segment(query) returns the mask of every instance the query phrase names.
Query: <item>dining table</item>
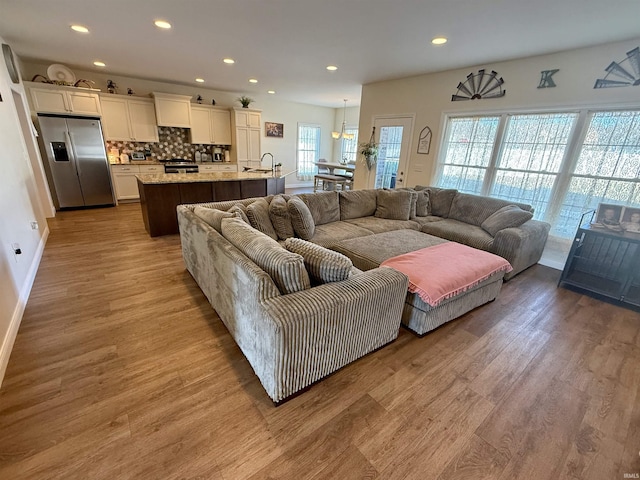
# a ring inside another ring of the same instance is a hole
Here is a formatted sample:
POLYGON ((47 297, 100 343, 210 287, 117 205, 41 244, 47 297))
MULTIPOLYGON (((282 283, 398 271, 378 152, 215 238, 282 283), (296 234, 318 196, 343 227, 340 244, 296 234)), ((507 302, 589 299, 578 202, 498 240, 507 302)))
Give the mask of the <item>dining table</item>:
POLYGON ((313 162, 318 168, 319 170, 324 168, 328 170, 327 174, 334 175, 335 170, 344 170, 347 174, 355 172, 356 165, 349 163, 345 164, 333 162, 313 162))

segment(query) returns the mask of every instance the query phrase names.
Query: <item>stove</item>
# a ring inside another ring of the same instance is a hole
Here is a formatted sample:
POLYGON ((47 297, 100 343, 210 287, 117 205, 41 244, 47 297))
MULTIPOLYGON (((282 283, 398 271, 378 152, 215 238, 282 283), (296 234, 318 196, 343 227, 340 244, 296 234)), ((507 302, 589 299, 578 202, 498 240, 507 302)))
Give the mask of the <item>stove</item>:
POLYGON ((194 162, 189 160, 177 158, 172 159, 163 161, 165 173, 178 173, 182 174, 187 173, 199 173, 198 165, 194 162))

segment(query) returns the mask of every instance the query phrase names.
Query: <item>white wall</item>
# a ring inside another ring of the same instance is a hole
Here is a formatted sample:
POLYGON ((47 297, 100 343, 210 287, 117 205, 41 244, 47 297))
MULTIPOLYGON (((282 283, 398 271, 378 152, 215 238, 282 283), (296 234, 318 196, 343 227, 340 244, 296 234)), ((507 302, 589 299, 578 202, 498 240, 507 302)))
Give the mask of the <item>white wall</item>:
MULTIPOLYGON (((329 159, 333 159, 334 151, 334 143, 331 137, 331 131, 335 128, 336 112, 339 111, 342 119, 342 109, 337 109, 283 101, 279 100, 277 95, 257 94, 239 90, 235 92, 226 92, 188 85, 180 85, 109 74, 102 71, 86 71, 74 69, 75 78, 95 81, 94 87, 105 92, 108 78, 117 84, 119 94, 126 94, 128 88, 132 88, 136 95, 147 97, 153 91, 186 95, 191 95, 194 103, 198 94, 203 97, 203 104, 210 104, 213 98, 218 106, 235 107, 241 106, 235 99, 243 93, 256 100, 249 107, 262 110, 262 152, 273 153, 276 163, 283 163, 283 173, 296 170, 297 127, 299 122, 320 125, 322 136, 320 156, 329 159), (264 121, 284 124, 284 138, 265 137, 264 132, 264 121)), ((21 65, 24 79, 30 80, 37 74, 45 76, 50 62, 44 63, 22 58, 21 65)), ((286 179, 287 187, 299 185, 293 174, 286 179)), ((353 124, 358 124, 355 118, 353 124)))
MULTIPOLYGON (((393 114, 416 115, 406 185, 430 184, 433 180, 445 114, 450 112, 471 113, 513 111, 517 109, 556 108, 583 106, 609 106, 624 105, 636 108, 640 107, 640 86, 599 89, 593 88, 596 79, 606 76, 605 68, 613 61, 623 61, 627 52, 640 45, 639 39, 493 64, 481 65, 438 73, 364 85, 361 100, 359 129, 361 136, 371 131, 374 116, 393 114), (503 78, 506 94, 503 98, 452 102, 450 97, 456 93, 458 82, 464 82, 468 74, 477 72, 481 68, 485 68, 487 72, 494 70, 503 78), (430 153, 426 155, 416 153, 419 133, 425 126, 429 126, 433 133, 430 153), (557 87, 538 89, 541 70, 561 69, 553 77, 557 87)), ((374 174, 361 167, 355 171, 355 188, 365 188, 373 185, 374 174)))
POLYGON ((21 99, 23 108, 28 111, 23 84, 12 84, 3 61, 0 65, 0 94, 2 98, 0 105, 0 291, 0 383, 4 375, 14 341, 40 260, 48 232, 44 209, 42 203, 29 158, 27 146, 33 146, 33 137, 24 139, 14 98, 21 99), (14 255, 11 243, 18 243, 23 254, 14 255), (32 230, 31 221, 38 221, 39 230, 32 230))

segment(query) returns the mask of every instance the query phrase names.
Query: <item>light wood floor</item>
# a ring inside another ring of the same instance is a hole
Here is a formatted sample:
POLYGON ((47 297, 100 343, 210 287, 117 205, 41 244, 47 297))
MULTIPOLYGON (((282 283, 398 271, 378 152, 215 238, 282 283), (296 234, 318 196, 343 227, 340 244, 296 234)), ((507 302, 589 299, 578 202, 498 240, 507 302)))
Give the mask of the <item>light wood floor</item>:
POLYGON ((149 239, 144 230, 139 205, 60 213, 50 224, 51 232, 0 393, 0 479, 361 479, 620 479, 640 472, 640 314, 556 288, 559 272, 538 265, 507 283, 498 299, 420 339, 402 329, 396 342, 344 368, 282 406, 274 407, 226 330, 182 264, 178 235, 149 239))

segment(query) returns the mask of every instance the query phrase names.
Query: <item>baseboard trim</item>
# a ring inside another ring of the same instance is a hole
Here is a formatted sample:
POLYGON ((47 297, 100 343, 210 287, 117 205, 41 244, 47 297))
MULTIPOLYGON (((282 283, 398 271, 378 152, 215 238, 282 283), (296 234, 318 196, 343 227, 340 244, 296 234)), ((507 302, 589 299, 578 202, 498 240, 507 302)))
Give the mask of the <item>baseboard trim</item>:
POLYGON ((10 322, 8 330, 0 348, 0 388, 2 385, 12 350, 21 322, 26 306, 42 257, 49 233, 49 227, 45 228, 27 275, 19 296, 18 301, 10 322))

